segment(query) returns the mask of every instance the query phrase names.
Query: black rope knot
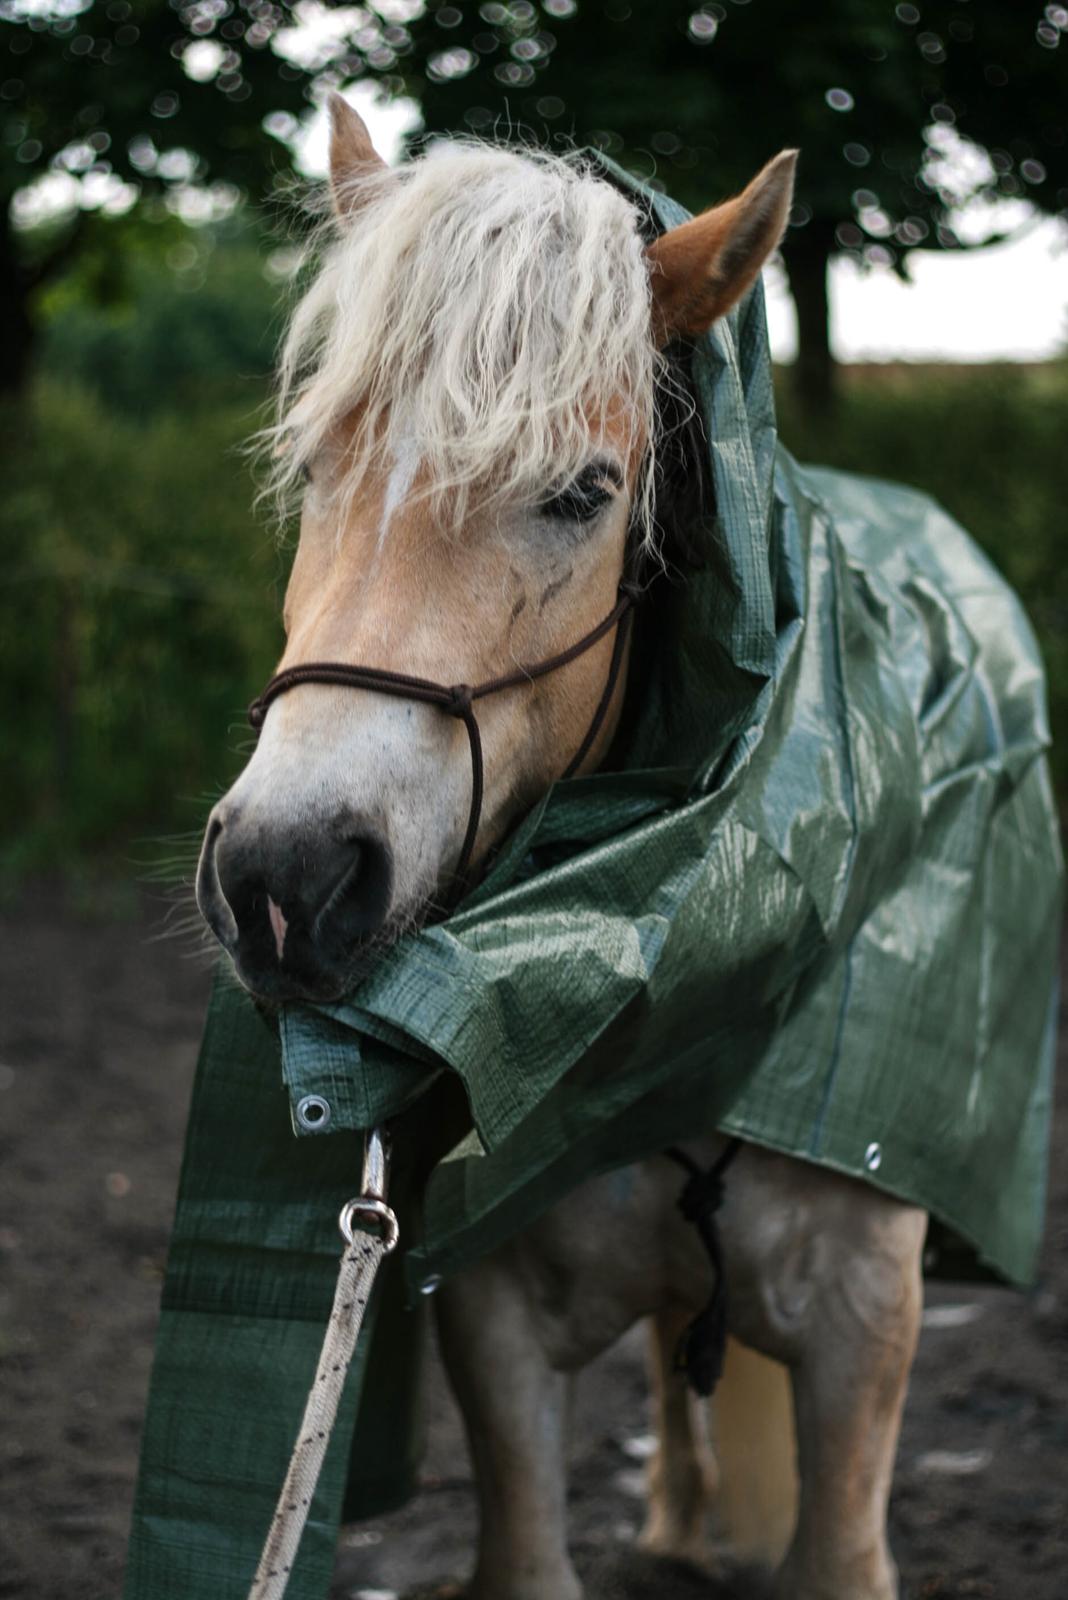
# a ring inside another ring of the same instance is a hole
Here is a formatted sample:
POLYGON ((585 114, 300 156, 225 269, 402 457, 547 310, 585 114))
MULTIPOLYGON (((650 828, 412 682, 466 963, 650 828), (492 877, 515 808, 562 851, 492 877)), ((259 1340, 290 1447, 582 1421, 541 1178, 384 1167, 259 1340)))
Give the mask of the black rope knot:
POLYGON ((248 707, 247 716, 250 727, 257 732, 261 729, 264 723, 266 714, 266 708, 261 698, 257 698, 248 707))
POLYGON ((466 720, 471 715, 473 702, 473 691, 470 685, 461 683, 452 685, 448 689, 448 698, 443 707, 449 714, 462 720, 466 720))
POLYGON ((689 1174, 676 1203, 682 1216, 697 1229, 714 1271, 714 1283, 709 1301, 683 1332, 675 1358, 676 1369, 686 1373, 690 1386, 702 1397, 713 1392, 722 1374, 727 1340, 727 1288, 716 1216, 724 1200, 726 1171, 740 1149, 741 1141, 733 1138, 711 1168, 704 1170, 682 1150, 672 1147, 664 1152, 689 1174))
POLYGON ((707 1171, 694 1171, 685 1184, 677 1200, 677 1206, 686 1221, 699 1227, 710 1222, 723 1203, 725 1192, 725 1187, 722 1174, 714 1168, 707 1171))

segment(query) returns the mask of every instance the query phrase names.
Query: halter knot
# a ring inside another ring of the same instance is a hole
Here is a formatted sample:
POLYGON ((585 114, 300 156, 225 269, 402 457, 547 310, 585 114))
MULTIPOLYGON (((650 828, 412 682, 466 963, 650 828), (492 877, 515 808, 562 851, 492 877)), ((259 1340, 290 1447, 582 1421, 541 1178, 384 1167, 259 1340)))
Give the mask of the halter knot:
POLYGON ((472 714, 473 692, 471 685, 460 683, 449 686, 448 699, 443 708, 452 716, 465 720, 472 714))
POLYGON ((248 722, 252 729, 258 732, 264 724, 266 713, 266 709, 262 697, 256 699, 249 705, 247 713, 248 722))

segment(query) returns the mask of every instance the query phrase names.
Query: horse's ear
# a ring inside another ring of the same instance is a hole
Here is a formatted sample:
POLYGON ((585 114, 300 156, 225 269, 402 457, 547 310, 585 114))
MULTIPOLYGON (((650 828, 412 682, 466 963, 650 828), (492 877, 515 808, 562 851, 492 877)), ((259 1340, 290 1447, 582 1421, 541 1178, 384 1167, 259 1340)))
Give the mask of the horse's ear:
POLYGON ((360 209, 367 190, 367 180, 388 171, 387 165, 374 149, 369 132, 361 116, 335 91, 329 97, 330 128, 329 167, 333 201, 336 213, 343 221, 360 209))
POLYGON ((794 175, 798 151, 784 150, 767 164, 741 194, 676 227, 653 242, 645 251, 650 264, 655 336, 661 345, 678 336, 695 336, 706 331, 713 322, 726 313, 754 282, 767 258, 778 245, 785 230, 792 201, 794 175))

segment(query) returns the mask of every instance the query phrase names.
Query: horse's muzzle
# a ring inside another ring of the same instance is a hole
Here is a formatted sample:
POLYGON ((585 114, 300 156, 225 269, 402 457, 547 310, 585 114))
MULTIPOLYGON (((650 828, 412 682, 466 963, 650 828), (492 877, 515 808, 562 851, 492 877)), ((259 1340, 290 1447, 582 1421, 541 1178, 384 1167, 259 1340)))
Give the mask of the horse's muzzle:
POLYGON ((257 996, 268 1001, 337 998, 357 978, 368 948, 386 924, 392 892, 393 864, 390 845, 366 819, 348 815, 330 825, 316 824, 304 835, 292 829, 273 831, 243 822, 240 811, 223 803, 215 809, 208 825, 197 874, 196 897, 202 916, 232 958, 240 980, 257 996))

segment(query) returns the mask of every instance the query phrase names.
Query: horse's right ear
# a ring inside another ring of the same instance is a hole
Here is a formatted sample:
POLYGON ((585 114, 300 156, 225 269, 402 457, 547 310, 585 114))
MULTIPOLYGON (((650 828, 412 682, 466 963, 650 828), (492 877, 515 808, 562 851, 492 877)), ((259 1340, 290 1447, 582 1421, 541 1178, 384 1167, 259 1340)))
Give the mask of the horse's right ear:
POLYGON ((359 210, 365 199, 368 187, 367 180, 388 172, 389 168, 375 150, 364 120, 337 92, 330 94, 328 103, 330 119, 329 169, 334 208, 342 222, 359 210))

